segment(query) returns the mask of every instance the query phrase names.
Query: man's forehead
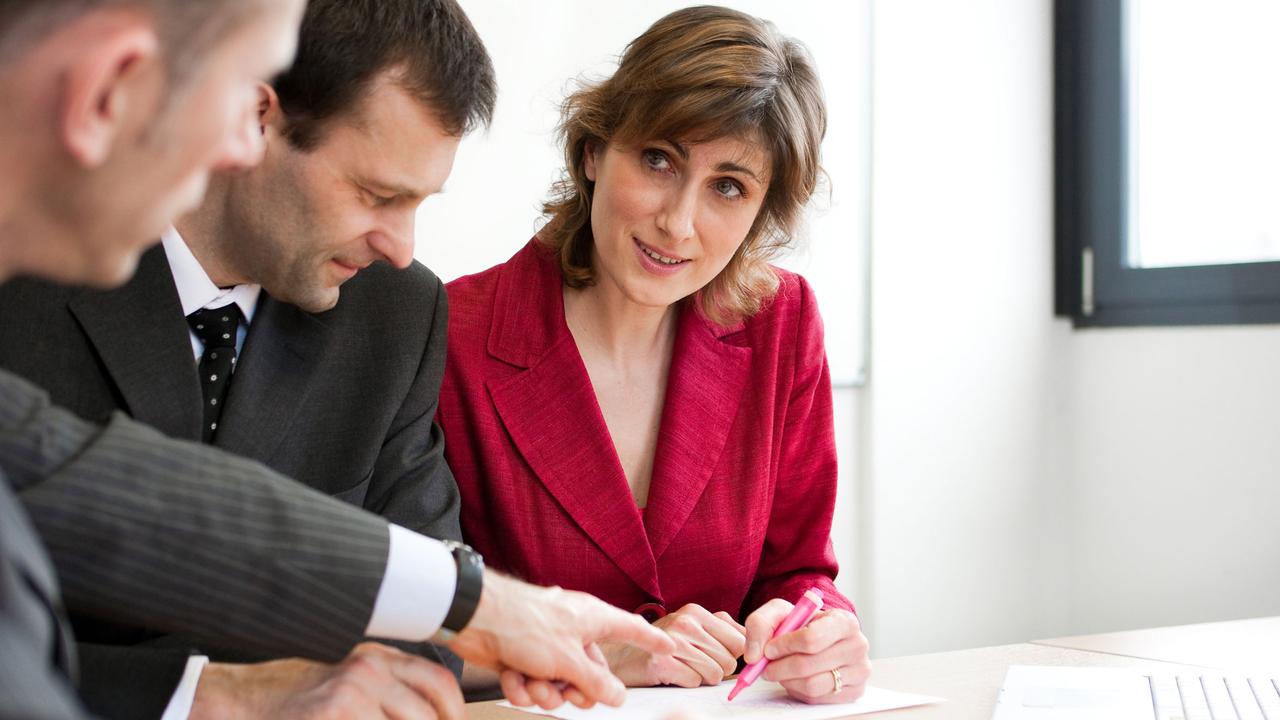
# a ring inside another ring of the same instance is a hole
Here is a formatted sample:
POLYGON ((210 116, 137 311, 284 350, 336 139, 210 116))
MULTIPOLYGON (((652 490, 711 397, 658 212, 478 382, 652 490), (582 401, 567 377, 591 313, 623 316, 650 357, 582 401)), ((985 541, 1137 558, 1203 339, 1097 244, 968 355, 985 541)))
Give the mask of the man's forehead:
POLYGON ((460 139, 445 132, 429 106, 395 83, 377 83, 364 92, 356 106, 329 119, 327 129, 323 134, 320 145, 332 145, 339 154, 350 154, 368 169, 366 175, 382 177, 384 183, 412 187, 416 184, 410 180, 420 166, 430 160, 438 160, 441 153, 452 153, 460 139), (372 168, 387 169, 376 173, 372 168))

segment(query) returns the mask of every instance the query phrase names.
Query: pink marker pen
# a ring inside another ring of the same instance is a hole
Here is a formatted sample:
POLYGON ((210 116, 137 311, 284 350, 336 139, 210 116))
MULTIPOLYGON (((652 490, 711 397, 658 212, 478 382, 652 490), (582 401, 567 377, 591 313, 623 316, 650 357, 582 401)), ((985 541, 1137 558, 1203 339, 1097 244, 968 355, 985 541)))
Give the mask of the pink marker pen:
MULTIPOLYGON (((771 639, 794 631, 806 625, 809 621, 823 606, 823 592, 815 588, 811 588, 805 592, 803 596, 773 633, 771 639)), ((741 691, 752 684, 761 675, 770 660, 762 656, 759 660, 747 665, 739 676, 734 688, 729 693, 728 700, 732 701, 741 691)))

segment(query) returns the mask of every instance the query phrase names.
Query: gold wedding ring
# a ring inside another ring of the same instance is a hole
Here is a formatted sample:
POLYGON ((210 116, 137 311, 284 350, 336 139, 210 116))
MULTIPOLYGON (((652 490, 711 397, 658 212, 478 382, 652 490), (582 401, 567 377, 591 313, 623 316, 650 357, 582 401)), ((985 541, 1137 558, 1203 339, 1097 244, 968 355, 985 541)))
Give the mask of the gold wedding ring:
POLYGON ((844 686, 842 677, 838 668, 836 669, 831 669, 830 671, 832 675, 834 683, 834 688, 831 694, 837 694, 841 692, 844 686))

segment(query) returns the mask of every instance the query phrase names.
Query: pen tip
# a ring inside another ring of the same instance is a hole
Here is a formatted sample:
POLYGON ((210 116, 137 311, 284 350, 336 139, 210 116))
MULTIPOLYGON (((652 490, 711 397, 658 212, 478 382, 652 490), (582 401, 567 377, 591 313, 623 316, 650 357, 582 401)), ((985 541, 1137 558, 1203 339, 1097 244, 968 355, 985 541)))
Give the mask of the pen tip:
POLYGON ((736 685, 731 691, 728 696, 728 701, 732 701, 736 696, 741 691, 742 687, 741 685, 736 685))

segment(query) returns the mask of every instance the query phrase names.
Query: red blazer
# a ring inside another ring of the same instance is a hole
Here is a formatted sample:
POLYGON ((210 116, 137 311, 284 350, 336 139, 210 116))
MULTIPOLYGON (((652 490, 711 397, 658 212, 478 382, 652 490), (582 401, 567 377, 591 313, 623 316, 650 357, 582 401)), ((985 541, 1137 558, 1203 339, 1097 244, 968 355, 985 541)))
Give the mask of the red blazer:
POLYGON ((831 583, 838 570, 829 537, 837 480, 830 381, 813 291, 800 276, 780 270, 781 286, 776 298, 755 316, 733 327, 716 326, 687 305, 679 318, 647 506, 642 513, 635 504, 576 345, 564 320, 561 277, 555 257, 534 239, 506 263, 448 284, 450 311, 447 361, 437 418, 445 433, 445 453, 462 495, 462 534, 490 565, 535 583, 586 591, 628 611, 653 602, 672 610, 691 602, 741 618, 774 596, 794 602, 810 586, 826 592, 829 606, 854 609, 831 583))

